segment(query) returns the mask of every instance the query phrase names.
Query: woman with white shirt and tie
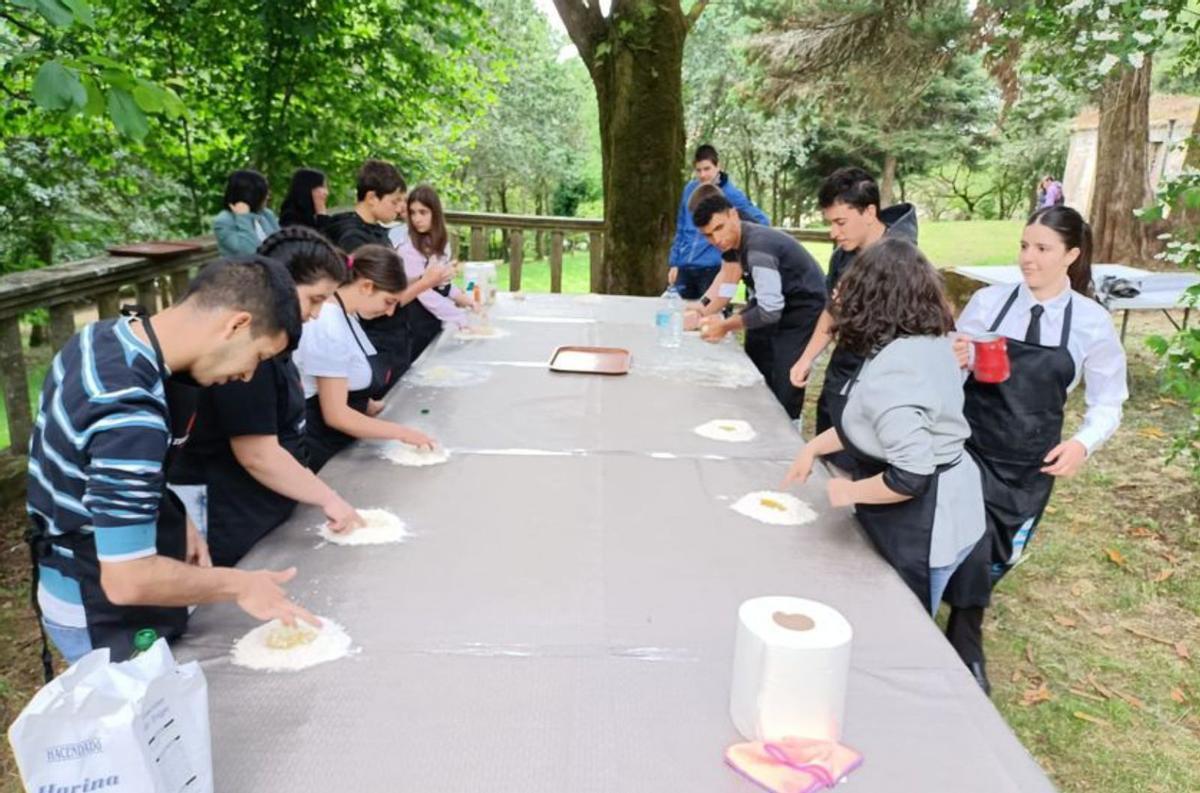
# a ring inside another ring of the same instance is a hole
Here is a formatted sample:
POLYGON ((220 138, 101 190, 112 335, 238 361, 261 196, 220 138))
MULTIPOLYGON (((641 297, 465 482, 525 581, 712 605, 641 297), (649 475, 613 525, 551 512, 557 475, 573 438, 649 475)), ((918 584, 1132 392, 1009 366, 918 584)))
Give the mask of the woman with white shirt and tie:
POLYGON ((1006 337, 1011 376, 1001 384, 982 383, 968 375, 964 412, 973 431, 967 447, 982 471, 988 530, 970 557, 958 568, 944 595, 952 607, 946 635, 985 691, 989 690, 982 646, 982 621, 993 586, 1018 560, 1033 535, 1050 498, 1055 478, 1073 476, 1120 425, 1123 403, 1128 397, 1125 354, 1108 312, 1091 298, 1091 229, 1076 210, 1060 205, 1041 208, 1028 219, 1021 242, 1020 266, 1023 280, 1018 286, 994 285, 978 291, 956 321, 960 337, 954 346, 961 365, 967 368, 971 338, 996 333, 1006 337), (1085 384, 1086 415, 1071 439, 1062 440, 1064 409, 1069 394, 1082 380, 1085 384))

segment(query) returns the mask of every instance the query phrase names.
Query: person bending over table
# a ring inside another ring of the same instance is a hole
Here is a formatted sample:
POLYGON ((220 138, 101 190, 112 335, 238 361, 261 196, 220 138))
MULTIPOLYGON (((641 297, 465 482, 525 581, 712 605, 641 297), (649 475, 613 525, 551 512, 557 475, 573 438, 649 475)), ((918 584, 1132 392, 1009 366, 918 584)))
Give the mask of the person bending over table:
POLYGON ((901 239, 884 239, 865 249, 843 279, 830 308, 833 333, 840 345, 864 359, 845 386, 846 404, 834 424, 803 447, 786 476, 785 484, 806 481, 817 457, 844 450, 855 456, 854 479, 832 478, 827 485, 832 507, 851 506, 869 538, 929 612, 934 613, 951 574, 972 550, 984 531, 983 498, 979 470, 964 448, 970 429, 964 416, 961 377, 949 333, 955 325, 937 273, 915 246, 901 239))
POLYGON ((434 442, 427 436, 414 429, 376 418, 384 405, 373 397, 385 389, 389 370, 379 362, 375 348, 361 327, 360 320, 392 315, 408 283, 400 259, 394 248, 378 245, 359 247, 349 259, 350 280, 338 288, 303 334, 296 356, 296 363, 301 373, 306 403, 305 447, 311 469, 318 472, 332 456, 356 439, 376 438, 397 440, 420 447, 432 447, 434 442))
MULTIPOLYGON (((710 342, 719 342, 728 332, 745 329, 745 350, 791 419, 798 419, 803 404, 804 390, 795 388, 789 380, 789 370, 807 344, 825 303, 826 293, 822 273, 810 254, 789 234, 767 227, 743 221, 724 195, 714 194, 700 201, 693 213, 693 220, 712 245, 727 255, 736 256, 738 262, 726 264, 738 267, 751 296, 746 309, 728 319, 711 313, 701 319, 701 337, 710 342)), ((725 283, 725 275, 719 275, 718 280, 725 283)))
POLYGON ((1117 430, 1128 394, 1125 354, 1108 312, 1091 298, 1091 230, 1076 210, 1061 205, 1040 209, 1031 215, 1022 235, 1020 261, 1023 280, 1018 286, 994 285, 977 291, 959 316, 956 348, 961 365, 968 366, 970 338, 994 333, 1005 335, 1011 375, 1004 383, 988 384, 967 376, 965 413, 973 432, 967 448, 982 468, 988 532, 949 585, 945 599, 952 607, 946 635, 985 691, 989 691, 982 642, 982 620, 993 586, 1016 564, 1034 534, 1051 495, 1055 478, 1074 476, 1098 448, 1117 430), (1082 380, 1086 380, 1086 410, 1081 427, 1070 440, 1062 441, 1066 397, 1082 380))
MULTIPOLYGON (((202 539, 187 522, 181 504, 166 488, 165 473, 173 446, 187 439, 171 436, 173 400, 168 378, 188 376, 203 387, 251 378, 260 363, 284 351, 300 334, 300 318, 295 286, 282 265, 260 257, 246 260, 213 262, 201 270, 180 302, 151 317, 133 316, 97 321, 80 330, 56 355, 42 388, 39 415, 29 446, 27 493, 35 607, 48 636, 70 663, 95 648, 108 647, 114 662, 131 657, 134 633, 148 627, 164 638, 176 638, 186 629, 189 605, 231 600, 258 619, 279 618, 291 626, 299 618, 319 626, 314 616, 288 599, 282 587, 296 571, 212 569, 202 539)), ((42 660, 48 677, 53 673, 45 646, 42 660)))
MULTIPOLYGON (((205 535, 214 565, 233 566, 265 535, 288 518, 298 502, 321 506, 333 531, 347 531, 363 522, 354 509, 309 469, 304 445, 305 401, 300 375, 289 354, 282 354, 259 365, 250 381, 213 386, 201 392, 195 424, 189 441, 168 473, 172 487, 182 498, 190 516, 205 535)), ((310 228, 298 225, 287 227, 268 238, 257 252, 284 265, 294 280, 304 322, 315 317, 347 275, 344 257, 328 240, 310 228)))

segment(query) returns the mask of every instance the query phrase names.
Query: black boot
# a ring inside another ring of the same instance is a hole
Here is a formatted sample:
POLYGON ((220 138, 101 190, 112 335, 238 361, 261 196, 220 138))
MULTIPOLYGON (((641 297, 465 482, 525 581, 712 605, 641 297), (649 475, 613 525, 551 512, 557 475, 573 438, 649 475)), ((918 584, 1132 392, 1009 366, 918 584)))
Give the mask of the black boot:
POLYGON ((947 639, 954 648, 986 694, 990 696, 991 688, 986 673, 986 663, 983 649, 982 626, 985 608, 980 607, 960 608, 952 607, 947 625, 946 634, 947 639))

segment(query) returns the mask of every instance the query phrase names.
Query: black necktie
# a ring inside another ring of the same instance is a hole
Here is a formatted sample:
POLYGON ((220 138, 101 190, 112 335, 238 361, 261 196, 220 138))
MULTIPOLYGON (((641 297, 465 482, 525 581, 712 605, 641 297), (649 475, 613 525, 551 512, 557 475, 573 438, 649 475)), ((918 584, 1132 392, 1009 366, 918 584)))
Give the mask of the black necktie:
POLYGON ((1026 333, 1024 341, 1029 344, 1040 345, 1041 341, 1041 336, 1040 319, 1044 311, 1044 307, 1035 303, 1030 309, 1031 317, 1026 333))

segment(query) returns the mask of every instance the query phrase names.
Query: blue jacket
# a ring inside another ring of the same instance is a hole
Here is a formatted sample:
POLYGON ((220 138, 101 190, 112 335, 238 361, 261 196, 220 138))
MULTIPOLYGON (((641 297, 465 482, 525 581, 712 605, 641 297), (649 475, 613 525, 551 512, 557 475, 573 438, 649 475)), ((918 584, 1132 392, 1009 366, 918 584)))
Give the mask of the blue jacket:
MULTIPOLYGON (((698 180, 692 179, 684 188, 678 212, 675 237, 669 256, 669 265, 673 267, 715 267, 721 264, 721 253, 708 242, 697 228, 687 207, 690 197, 700 184, 698 180)), ((725 172, 721 172, 717 184, 743 220, 766 226, 770 225, 769 217, 759 209, 735 186, 725 172)))

